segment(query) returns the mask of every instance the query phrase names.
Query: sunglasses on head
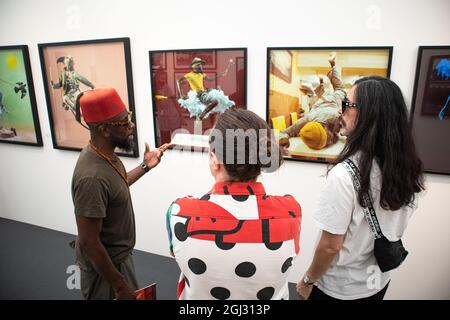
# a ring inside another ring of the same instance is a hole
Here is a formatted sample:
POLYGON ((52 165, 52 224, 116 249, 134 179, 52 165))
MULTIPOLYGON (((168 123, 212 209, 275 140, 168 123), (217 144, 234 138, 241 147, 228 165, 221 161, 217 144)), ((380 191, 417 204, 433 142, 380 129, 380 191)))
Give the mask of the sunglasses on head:
POLYGON ((357 104, 355 103, 350 102, 348 99, 349 98, 346 98, 342 100, 342 113, 343 113, 349 108, 357 108, 357 104))
POLYGON ((119 126, 129 126, 132 120, 132 112, 128 112, 127 119, 119 121, 109 122, 103 123, 102 125, 119 126))

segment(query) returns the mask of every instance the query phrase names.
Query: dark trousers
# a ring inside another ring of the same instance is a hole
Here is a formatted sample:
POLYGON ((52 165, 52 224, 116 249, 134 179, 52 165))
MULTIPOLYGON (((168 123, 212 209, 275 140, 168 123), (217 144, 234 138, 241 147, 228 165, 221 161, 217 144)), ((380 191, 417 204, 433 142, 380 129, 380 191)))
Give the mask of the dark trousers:
MULTIPOLYGON (((330 296, 326 294, 322 291, 316 286, 314 286, 310 296, 308 300, 341 300, 330 296)), ((374 295, 365 298, 357 299, 355 300, 362 300, 360 301, 369 300, 383 300, 384 297, 386 293, 389 283, 383 288, 383 289, 374 295)))
MULTIPOLYGON (((110 300, 115 298, 113 289, 109 283, 103 278, 92 268, 88 267, 84 267, 80 265, 81 277, 81 291, 84 298, 88 300, 94 299, 95 300, 110 300)), ((137 281, 135 276, 135 272, 133 260, 130 254, 126 259, 119 263, 115 264, 115 266, 119 272, 123 275, 124 279, 132 290, 136 290, 138 287, 137 281)))

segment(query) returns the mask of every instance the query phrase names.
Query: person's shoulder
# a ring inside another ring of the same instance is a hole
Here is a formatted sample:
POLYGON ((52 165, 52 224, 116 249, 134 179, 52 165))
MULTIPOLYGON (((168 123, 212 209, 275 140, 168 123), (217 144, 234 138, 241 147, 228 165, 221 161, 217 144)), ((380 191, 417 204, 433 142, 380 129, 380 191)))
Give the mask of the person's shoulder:
POLYGON ((90 156, 87 151, 87 147, 86 147, 81 150, 81 151, 75 166, 74 171, 75 172, 79 171, 83 169, 89 161, 90 156))
POLYGON ((170 208, 173 208, 171 212, 172 215, 178 214, 181 210, 182 207, 184 211, 194 212, 198 212, 201 203, 206 202, 203 200, 209 200, 209 198, 207 199, 201 198, 197 198, 190 195, 179 198, 172 202, 170 208))
POLYGON ((337 164, 328 172, 326 177, 327 183, 338 183, 340 184, 352 186, 353 182, 350 174, 342 162, 341 162, 337 164))
POLYGON ((195 197, 191 195, 183 196, 185 197, 177 198, 174 202, 174 203, 181 202, 193 202, 191 203, 198 202, 204 200, 209 200, 209 194, 199 198, 195 197), (208 199, 205 198, 207 197, 208 199))
POLYGON ((348 176, 348 172, 343 163, 341 162, 332 167, 328 173, 328 177, 337 177, 348 176))
POLYGON ((81 151, 79 156, 79 160, 78 161, 82 160, 89 159, 94 156, 93 152, 91 152, 91 150, 89 146, 85 146, 81 151))
POLYGON ((258 209, 260 213, 260 217, 265 218, 270 217, 274 218, 287 217, 297 218, 301 216, 301 206, 294 196, 289 194, 281 195, 263 195, 258 202, 258 209))
POLYGON ((78 160, 74 169, 73 177, 79 179, 88 177, 99 178, 103 178, 105 170, 103 169, 107 163, 102 159, 97 156, 86 147, 81 152, 78 160))
POLYGON ((289 194, 284 194, 286 195, 264 195, 260 198, 264 201, 267 199, 281 201, 279 202, 288 203, 298 203, 298 202, 293 195, 289 194))
POLYGON ((95 163, 97 157, 90 151, 88 147, 84 147, 86 148, 83 148, 79 156, 76 166, 76 168, 85 166, 89 167, 89 164, 95 163))

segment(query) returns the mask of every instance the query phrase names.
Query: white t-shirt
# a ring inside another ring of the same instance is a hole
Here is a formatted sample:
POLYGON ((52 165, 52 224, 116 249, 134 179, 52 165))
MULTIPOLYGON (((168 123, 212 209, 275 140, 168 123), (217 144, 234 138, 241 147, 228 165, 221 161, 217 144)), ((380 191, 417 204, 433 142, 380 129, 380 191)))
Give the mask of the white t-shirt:
MULTIPOLYGON (((318 281, 318 288, 328 295, 338 299, 355 299, 364 298, 374 295, 386 286, 390 279, 389 272, 382 273, 378 266, 374 256, 374 236, 365 217, 362 207, 359 205, 357 196, 351 176, 342 164, 337 164, 328 174, 325 188, 320 195, 319 204, 313 216, 319 228, 333 234, 346 235, 342 248, 335 257, 329 269, 318 281)), ((400 239, 416 206, 405 206, 396 211, 387 211, 380 206, 381 174, 379 166, 374 160, 371 172, 371 194, 375 211, 382 231, 386 238, 393 242, 400 239)), ((352 160, 357 163, 353 157, 352 160)))

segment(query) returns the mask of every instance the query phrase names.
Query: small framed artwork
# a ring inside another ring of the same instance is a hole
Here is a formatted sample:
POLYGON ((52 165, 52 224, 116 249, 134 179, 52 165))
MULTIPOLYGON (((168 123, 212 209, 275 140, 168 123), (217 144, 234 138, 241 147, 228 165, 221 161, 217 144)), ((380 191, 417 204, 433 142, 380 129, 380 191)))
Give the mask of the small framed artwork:
POLYGON ((343 149, 346 142, 346 137, 340 135, 340 116, 339 111, 348 91, 359 78, 370 76, 390 77, 393 47, 299 47, 277 48, 267 48, 267 120, 284 151, 285 159, 319 162, 331 162, 336 159, 343 149))
POLYGON ((450 174, 450 151, 446 138, 450 136, 450 46, 419 46, 415 80, 410 117, 417 150, 422 161, 426 172, 445 174, 450 174))
MULTIPOLYGON (((39 44, 39 51, 52 136, 54 148, 59 149, 79 151, 88 144, 90 136, 87 124, 84 122, 81 113, 81 121, 77 121, 76 115, 82 111, 77 110, 76 101, 79 94, 85 91, 102 87, 111 87, 115 88, 126 105, 128 110, 132 112, 132 120, 136 124, 131 64, 130 45, 129 38, 107 39, 39 44)), ((129 151, 117 149, 116 153, 123 156, 138 157, 137 132, 133 132, 134 142, 133 150, 129 151)))
POLYGON ((288 50, 274 50, 270 57, 270 69, 271 73, 288 83, 291 83, 292 79, 292 53, 288 50))
POLYGON ((0 46, 0 142, 5 143, 39 146, 43 145, 37 109, 29 56, 27 45, 20 45, 18 46, 0 46))
POLYGON ((186 51, 178 51, 174 53, 174 65, 175 69, 184 69, 189 68, 193 58, 197 57, 204 61, 204 69, 216 69, 216 51, 207 51, 203 50, 193 51, 188 50, 186 51))
POLYGON ((171 142, 177 149, 197 150, 202 151, 208 149, 208 135, 213 126, 218 115, 230 108, 246 108, 246 60, 247 52, 246 48, 228 48, 224 49, 167 50, 149 52, 152 96, 156 146, 171 142), (163 55, 166 60, 166 69, 159 67, 163 55))

